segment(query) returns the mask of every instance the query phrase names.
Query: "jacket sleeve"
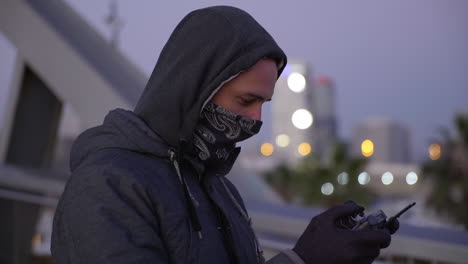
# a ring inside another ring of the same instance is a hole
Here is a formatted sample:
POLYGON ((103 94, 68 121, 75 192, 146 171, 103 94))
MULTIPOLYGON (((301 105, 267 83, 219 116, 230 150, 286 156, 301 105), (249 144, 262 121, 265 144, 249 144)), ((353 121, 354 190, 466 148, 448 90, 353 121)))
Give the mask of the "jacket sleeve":
POLYGON ((270 259, 265 263, 269 264, 305 264, 305 263, 294 251, 287 249, 289 250, 284 250, 270 259))
POLYGON ((128 177, 122 176, 118 173, 105 171, 81 177, 74 177, 69 182, 58 206, 54 220, 51 251, 56 263, 111 263, 115 264, 124 263, 169 263, 168 256, 160 236, 157 225, 157 218, 152 207, 152 202, 148 193, 143 185, 128 177))

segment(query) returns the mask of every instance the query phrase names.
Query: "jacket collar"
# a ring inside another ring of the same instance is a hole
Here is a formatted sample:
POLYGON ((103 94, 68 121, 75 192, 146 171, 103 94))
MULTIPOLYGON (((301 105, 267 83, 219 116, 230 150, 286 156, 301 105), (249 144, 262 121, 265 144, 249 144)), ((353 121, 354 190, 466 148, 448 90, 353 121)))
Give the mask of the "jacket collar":
POLYGON ((231 170, 237 158, 240 153, 241 149, 240 147, 236 147, 229 156, 228 160, 215 166, 209 167, 201 160, 196 156, 190 156, 186 155, 184 159, 190 164, 195 171, 200 181, 204 180, 204 177, 211 177, 211 175, 220 176, 224 176, 228 174, 231 170))

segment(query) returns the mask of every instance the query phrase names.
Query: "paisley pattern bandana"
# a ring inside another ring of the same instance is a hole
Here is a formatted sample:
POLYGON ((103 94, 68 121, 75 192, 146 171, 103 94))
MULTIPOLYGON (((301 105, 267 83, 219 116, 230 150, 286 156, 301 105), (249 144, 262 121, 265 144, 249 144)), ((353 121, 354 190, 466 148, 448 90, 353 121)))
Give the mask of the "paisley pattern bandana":
POLYGON ((222 162, 228 160, 230 153, 235 149, 235 143, 246 139, 258 133, 262 124, 262 121, 248 118, 231 112, 219 106, 209 102, 202 111, 199 121, 195 129, 194 136, 194 145, 200 159, 208 164, 214 164, 217 162, 222 162))

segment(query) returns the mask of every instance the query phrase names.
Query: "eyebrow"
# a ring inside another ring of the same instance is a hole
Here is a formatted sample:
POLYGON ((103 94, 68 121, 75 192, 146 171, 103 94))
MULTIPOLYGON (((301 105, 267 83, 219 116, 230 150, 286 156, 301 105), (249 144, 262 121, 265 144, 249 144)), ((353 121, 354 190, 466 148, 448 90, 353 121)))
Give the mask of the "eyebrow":
POLYGON ((266 99, 263 97, 259 95, 252 93, 247 93, 247 95, 254 97, 257 99, 264 101, 271 101, 271 97, 270 99, 266 99))

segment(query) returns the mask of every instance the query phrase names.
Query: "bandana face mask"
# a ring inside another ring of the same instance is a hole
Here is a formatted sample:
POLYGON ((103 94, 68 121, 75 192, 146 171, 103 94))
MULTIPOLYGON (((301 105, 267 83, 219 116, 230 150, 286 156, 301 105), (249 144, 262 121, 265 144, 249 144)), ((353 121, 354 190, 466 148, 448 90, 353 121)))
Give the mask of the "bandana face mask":
POLYGON ((235 147, 235 143, 246 139, 258 133, 262 124, 262 121, 248 118, 231 112, 219 106, 209 102, 202 111, 199 121, 195 129, 194 136, 194 144, 199 158, 209 164, 213 163, 226 161, 235 147))

